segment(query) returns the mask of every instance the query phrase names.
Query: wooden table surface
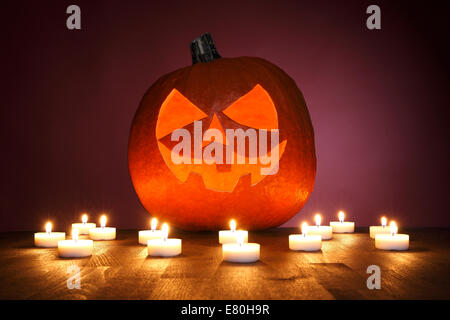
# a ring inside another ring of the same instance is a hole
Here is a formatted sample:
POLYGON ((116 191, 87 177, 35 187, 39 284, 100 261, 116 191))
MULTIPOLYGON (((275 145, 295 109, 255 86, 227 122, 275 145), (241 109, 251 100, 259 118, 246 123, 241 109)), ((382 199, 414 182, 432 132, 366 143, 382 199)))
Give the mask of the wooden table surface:
POLYGON ((407 230, 411 239, 410 251, 396 252, 381 251, 374 248, 374 240, 370 239, 366 228, 359 229, 359 233, 334 235, 333 240, 323 242, 322 252, 313 253, 295 252, 288 250, 288 235, 298 231, 284 228, 249 233, 249 241, 261 243, 261 260, 257 263, 244 265, 222 262, 221 246, 217 242, 217 233, 208 232, 196 233, 173 231, 171 237, 183 238, 183 255, 173 258, 148 258, 146 247, 137 244, 137 231, 118 231, 118 240, 94 242, 94 256, 82 259, 60 259, 57 255, 57 249, 43 249, 33 247, 33 232, 0 233, 0 299, 450 299, 450 229, 419 229, 407 230), (369 276, 366 272, 368 265, 378 265, 381 269, 381 290, 369 290, 365 284, 369 276), (81 271, 81 289, 67 289, 68 269, 70 265, 77 265, 81 271))

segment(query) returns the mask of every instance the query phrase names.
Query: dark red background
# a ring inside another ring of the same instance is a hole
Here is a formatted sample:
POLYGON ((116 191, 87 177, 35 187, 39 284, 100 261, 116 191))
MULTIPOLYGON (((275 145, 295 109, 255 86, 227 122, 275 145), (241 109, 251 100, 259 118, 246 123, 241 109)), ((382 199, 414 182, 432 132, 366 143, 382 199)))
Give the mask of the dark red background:
POLYGON ((100 211, 109 212, 110 224, 123 228, 140 228, 148 223, 148 215, 141 206, 132 188, 127 169, 127 142, 131 121, 143 93, 160 76, 190 63, 189 42, 207 30, 213 35, 219 52, 228 57, 247 55, 262 57, 278 65, 294 78, 305 97, 315 127, 318 167, 315 190, 305 208, 286 225, 295 226, 303 219, 311 220, 314 211, 322 212, 327 222, 341 208, 360 226, 377 224, 382 213, 396 219, 400 226, 450 226, 446 205, 449 190, 448 113, 449 101, 448 39, 447 12, 436 2, 412 3, 408 1, 212 1, 54 1, 1 1, 1 6, 2 116, 2 186, 0 194, 1 230, 41 230, 46 219, 52 219, 57 230, 65 230, 86 209, 95 220, 100 211), (66 6, 77 3, 82 9, 82 31, 69 31, 66 27, 66 6), (370 31, 365 26, 367 5, 377 3, 382 9, 382 30, 370 31))

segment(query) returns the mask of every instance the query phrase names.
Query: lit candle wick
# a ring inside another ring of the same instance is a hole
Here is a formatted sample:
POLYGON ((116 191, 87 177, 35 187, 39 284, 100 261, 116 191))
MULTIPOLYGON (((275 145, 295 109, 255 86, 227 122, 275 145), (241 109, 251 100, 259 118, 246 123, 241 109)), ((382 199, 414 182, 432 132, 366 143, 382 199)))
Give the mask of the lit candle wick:
POLYGON ((344 221, 345 213, 342 211, 340 211, 339 214, 338 213, 340 223, 343 223, 344 221))
POLYGON ((395 236, 398 231, 398 228, 395 222, 393 220, 390 224, 390 231, 392 236, 395 236))
POLYGON ((154 217, 151 221, 151 230, 153 233, 156 229, 158 220, 155 218, 154 217))
POLYGON ((106 225, 106 221, 107 219, 105 215, 102 215, 100 220, 101 228, 104 229, 106 225))
POLYGON ((230 229, 233 233, 234 232, 236 231, 236 222, 233 218, 230 222, 230 229))
POLYGON ((167 241, 168 237, 169 227, 167 223, 164 223, 162 226, 163 241, 167 241))
POLYGON ((386 217, 382 217, 381 220, 382 227, 385 228, 387 224, 387 220, 386 217))
POLYGON ((79 233, 78 228, 74 228, 72 231, 72 239, 75 241, 73 242, 77 242, 78 241, 78 237, 79 233))
POLYGON ((316 226, 319 227, 320 227, 321 223, 321 218, 320 214, 316 214, 315 217, 316 226))
POLYGON ((244 242, 244 233, 242 232, 238 232, 236 236, 237 242, 240 245, 238 246, 242 246, 244 242))
POLYGON ((85 224, 87 223, 88 218, 86 214, 83 214, 82 219, 82 223, 85 224))
POLYGON ((305 222, 303 222, 301 226, 301 230, 303 237, 306 237, 307 235, 307 230, 308 224, 305 222))
POLYGON ((47 234, 49 235, 51 234, 52 226, 51 222, 47 222, 46 227, 45 226, 47 234))

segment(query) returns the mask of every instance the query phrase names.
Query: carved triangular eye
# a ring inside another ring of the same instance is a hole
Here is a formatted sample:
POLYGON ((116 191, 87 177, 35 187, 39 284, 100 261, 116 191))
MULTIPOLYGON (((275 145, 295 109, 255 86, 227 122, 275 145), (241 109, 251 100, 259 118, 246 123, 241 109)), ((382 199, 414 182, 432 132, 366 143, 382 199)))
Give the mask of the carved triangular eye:
POLYGON ((225 115, 234 121, 245 126, 260 129, 278 129, 278 124, 277 111, 271 98, 267 91, 261 86, 258 84, 250 91, 241 97, 223 111, 225 115))
POLYGON ((160 139, 174 131, 174 130, 182 128, 187 125, 194 122, 194 121, 202 119, 208 116, 206 113, 201 110, 185 97, 176 89, 173 89, 161 106, 156 127, 156 138, 160 139))

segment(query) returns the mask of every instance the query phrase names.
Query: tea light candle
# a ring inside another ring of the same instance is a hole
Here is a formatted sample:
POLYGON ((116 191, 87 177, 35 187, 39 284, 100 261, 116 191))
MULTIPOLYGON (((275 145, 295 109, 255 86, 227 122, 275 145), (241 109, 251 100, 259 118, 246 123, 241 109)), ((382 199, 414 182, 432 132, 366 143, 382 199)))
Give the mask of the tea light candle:
POLYGON ((230 222, 230 230, 223 230, 219 231, 219 242, 220 244, 231 243, 235 243, 237 242, 237 238, 239 233, 243 235, 243 239, 244 243, 248 243, 248 231, 244 230, 236 230, 236 222, 233 218, 230 222))
POLYGON ((387 227, 387 221, 386 217, 382 217, 381 220, 381 226, 370 226, 369 231, 370 229, 370 237, 374 239, 377 234, 390 234, 390 228, 387 227))
POLYGON ((390 224, 390 234, 375 234, 375 246, 377 249, 388 250, 407 250, 409 247, 409 235, 405 234, 397 234, 398 230, 396 223, 392 221, 390 224))
POLYGON ((308 235, 308 225, 305 221, 301 227, 302 234, 295 234, 289 235, 289 249, 299 251, 316 251, 321 250, 322 244, 321 235, 308 235))
POLYGON ((316 225, 314 226, 309 226, 307 227, 307 231, 309 235, 321 235, 321 239, 324 240, 328 240, 332 238, 332 227, 330 226, 321 226, 321 218, 320 214, 316 214, 315 217, 315 221, 316 225))
POLYGON ((330 226, 332 227, 332 232, 335 233, 353 233, 354 231, 355 223, 353 222, 348 222, 344 221, 345 215, 346 214, 342 211, 341 210, 338 214, 339 221, 334 221, 330 222, 330 226))
POLYGON ((139 240, 139 244, 143 245, 147 245, 148 244, 148 240, 156 239, 160 239, 164 236, 161 230, 156 230, 157 225, 157 221, 158 222, 156 218, 151 219, 151 230, 145 230, 139 231, 138 238, 139 240))
POLYGON ((175 256, 181 254, 182 250, 182 240, 173 238, 169 240, 168 235, 169 228, 167 224, 168 223, 164 223, 162 227, 162 238, 156 239, 148 240, 147 247, 148 255, 151 256, 170 257, 175 256))
POLYGON ((58 241, 58 252, 60 257, 69 258, 78 258, 90 256, 92 255, 93 244, 93 240, 79 240, 78 237, 79 232, 77 228, 73 228, 72 231, 72 240, 64 240, 58 241))
POLYGON ((58 241, 66 239, 65 238, 65 232, 52 232, 52 226, 51 222, 47 222, 46 227, 45 225, 46 232, 42 232, 36 233, 34 235, 34 242, 35 246, 40 247, 46 247, 48 248, 53 247, 57 247, 58 245, 58 241))
POLYGON ((398 228, 396 222, 392 221, 389 228, 390 234, 379 234, 375 235, 375 248, 385 250, 408 250, 409 246, 409 235, 405 234, 398 234, 398 228))
POLYGON ((107 219, 105 215, 102 215, 100 221, 101 228, 95 228, 89 229, 89 235, 90 239, 95 240, 112 240, 116 238, 116 228, 112 227, 106 227, 106 223, 107 219))
POLYGON ((96 224, 94 223, 87 223, 88 219, 88 218, 87 214, 83 214, 82 219, 82 223, 73 223, 72 225, 72 229, 76 228, 77 229, 78 229, 79 234, 83 235, 87 235, 89 234, 89 230, 96 227, 96 224))
POLYGON ((243 263, 250 263, 258 261, 260 256, 260 245, 256 243, 244 243, 245 237, 245 233, 237 233, 237 243, 226 243, 222 245, 223 260, 228 262, 243 263))

